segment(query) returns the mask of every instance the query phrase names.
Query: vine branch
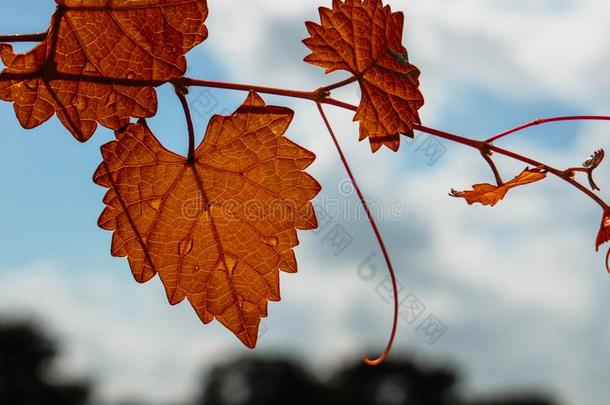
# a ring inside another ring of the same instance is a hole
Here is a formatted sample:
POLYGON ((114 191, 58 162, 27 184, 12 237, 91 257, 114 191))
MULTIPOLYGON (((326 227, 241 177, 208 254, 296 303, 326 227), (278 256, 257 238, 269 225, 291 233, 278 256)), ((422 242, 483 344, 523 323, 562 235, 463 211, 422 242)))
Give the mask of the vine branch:
MULTIPOLYGON (((355 76, 312 91, 305 91, 264 86, 199 79, 183 76, 170 82, 175 85, 187 87, 202 87, 241 91, 255 91, 260 93, 308 100, 334 106, 348 110, 357 111, 358 107, 352 104, 332 98, 329 89, 334 90, 352 83, 358 80, 355 76)), ((158 87, 166 83, 165 81, 111 78, 97 76, 81 75, 46 71, 42 76, 52 76, 53 79, 70 80, 85 82, 138 86, 158 87)), ((477 145, 486 143, 490 144, 497 140, 533 126, 562 121, 582 121, 587 120, 610 121, 610 116, 586 115, 567 116, 538 119, 493 136, 484 141, 474 141, 477 145)), ((36 71, 27 73, 0 72, 0 81, 7 80, 26 80, 40 77, 42 72, 36 71)), ((413 129, 438 137, 438 133, 432 133, 425 131, 426 127, 416 124, 413 129)), ((468 146, 474 146, 470 142, 468 146)), ((456 140, 445 138, 451 141, 456 140)))
MULTIPOLYGON (((532 121, 496 135, 484 141, 480 141, 431 128, 418 124, 413 125, 413 129, 433 136, 442 138, 452 142, 461 144, 480 150, 489 150, 536 167, 540 167, 569 183, 591 198, 606 211, 610 210, 608 205, 602 199, 572 178, 565 172, 522 155, 493 145, 494 141, 523 130, 530 127, 560 121, 597 120, 610 121, 610 116, 588 116, 578 115, 547 118, 532 121)), ((357 111, 358 107, 349 103, 331 98, 329 88, 336 89, 356 81, 355 77, 341 81, 313 91, 303 91, 271 87, 206 80, 187 77, 183 77, 172 81, 173 86, 185 87, 196 86, 241 91, 256 91, 261 93, 309 100, 321 104, 327 104, 348 110, 357 111)), ((135 80, 129 79, 114 79, 103 77, 85 76, 46 71, 44 76, 52 74, 55 79, 73 80, 130 85, 151 86, 156 87, 165 83, 161 81, 135 80)), ((0 80, 25 80, 38 77, 41 72, 24 73, 12 73, 2 72, 0 76, 0 80)))
POLYGON ((584 116, 569 116, 538 119, 532 121, 509 130, 502 132, 491 137, 484 142, 490 143, 515 133, 531 127, 553 122, 570 121, 597 120, 606 120, 610 121, 610 116, 584 116))
MULTIPOLYGON (((523 130, 533 126, 562 121, 595 120, 610 121, 610 116, 593 116, 576 115, 538 119, 493 136, 484 141, 469 138, 417 124, 413 125, 414 130, 445 139, 452 142, 478 149, 479 151, 488 150, 536 167, 540 167, 569 183, 592 199, 606 211, 610 210, 609 206, 600 198, 577 181, 570 177, 566 172, 511 151, 493 145, 494 141, 523 130)), ((354 82, 356 77, 347 79, 313 91, 303 91, 271 87, 198 79, 187 77, 182 77, 171 82, 176 86, 188 87, 192 86, 217 88, 240 91, 256 91, 261 93, 308 100, 321 104, 329 104, 346 110, 357 111, 359 107, 331 97, 328 88, 336 89, 354 82)), ((103 77, 85 76, 53 72, 54 79, 77 80, 87 82, 94 82, 158 87, 166 82, 160 81, 121 79, 114 79, 103 77)), ((25 80, 38 77, 41 72, 24 73, 12 73, 2 72, 0 76, 0 80, 25 80)), ((45 75, 52 74, 47 71, 45 75)))

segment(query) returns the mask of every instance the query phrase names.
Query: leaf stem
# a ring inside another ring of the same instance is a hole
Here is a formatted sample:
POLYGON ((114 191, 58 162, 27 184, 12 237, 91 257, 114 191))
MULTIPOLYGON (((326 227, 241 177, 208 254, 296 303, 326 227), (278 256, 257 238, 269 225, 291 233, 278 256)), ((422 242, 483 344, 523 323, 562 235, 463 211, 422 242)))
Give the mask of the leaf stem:
POLYGON ((490 151, 488 150, 480 150, 481 154, 485 161, 487 162, 491 169, 495 178, 498 187, 502 186, 504 183, 502 179, 498 169, 494 162, 490 151))
POLYGON ((25 34, 18 34, 0 35, 0 43, 7 43, 28 42, 39 42, 43 41, 47 38, 48 32, 39 32, 41 33, 25 34))
POLYGON ((356 78, 347 79, 313 91, 303 91, 271 87, 253 85, 197 79, 187 77, 183 77, 172 82, 185 86, 193 86, 215 88, 240 91, 255 91, 259 93, 277 95, 292 98, 296 98, 308 100, 325 104, 333 105, 348 110, 357 111, 357 107, 351 104, 330 97, 330 91, 326 88, 336 89, 347 85, 353 82, 356 78))
POLYGON ((188 138, 189 142, 187 159, 190 163, 194 162, 195 158, 195 136, 194 127, 190 110, 185 94, 189 93, 186 88, 174 85, 175 93, 180 101, 184 111, 188 130, 188 138))
POLYGON ((388 342, 383 354, 379 358, 372 360, 368 357, 364 357, 364 362, 369 365, 374 366, 383 362, 388 356, 391 350, 396 334, 398 322, 398 306, 399 300, 396 274, 391 260, 380 231, 376 223, 366 200, 355 178, 336 136, 320 102, 317 102, 316 105, 336 148, 342 162, 354 188, 365 211, 368 219, 373 230, 387 265, 391 280, 393 290, 394 308, 393 323, 392 328, 388 342))
POLYGON ((303 91, 284 89, 269 87, 245 84, 232 83, 198 79, 184 77, 174 82, 184 86, 194 86, 224 89, 242 91, 254 91, 259 93, 263 93, 289 97, 294 98, 298 98, 317 101, 317 100, 325 97, 328 93, 323 93, 316 91, 303 91))
POLYGON ((537 119, 525 124, 516 127, 492 136, 484 142, 492 143, 495 141, 528 128, 548 123, 566 121, 574 121, 597 120, 605 120, 610 121, 610 116, 594 116, 583 115, 579 116, 565 116, 541 119, 537 119))

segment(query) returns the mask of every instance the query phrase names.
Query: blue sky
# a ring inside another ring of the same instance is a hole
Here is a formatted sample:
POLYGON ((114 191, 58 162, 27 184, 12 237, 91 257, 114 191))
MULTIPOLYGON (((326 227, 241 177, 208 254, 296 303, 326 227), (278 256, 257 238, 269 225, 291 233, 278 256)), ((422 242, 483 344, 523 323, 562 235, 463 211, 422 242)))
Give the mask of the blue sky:
MULTIPOLYGON (((602 404, 609 393, 610 365, 598 361, 610 356, 610 281, 593 246, 601 213, 595 205, 556 179, 517 191, 495 208, 473 207, 447 197, 448 190, 491 180, 490 172, 475 152, 445 143, 448 152, 432 166, 415 145, 403 145, 397 154, 383 151, 371 156, 368 145, 357 142, 357 127, 345 111, 327 110, 368 197, 386 209, 399 206, 399 215, 380 221, 406 293, 414 293, 449 329, 432 347, 409 324, 401 324, 396 348, 430 359, 452 359, 466 370, 470 392, 533 386, 547 388, 559 394, 565 403, 602 404)), ((21 129, 9 104, 1 102, 0 221, 0 281, 3 286, 0 315, 35 315, 66 341, 60 372, 91 374, 101 381, 97 397, 105 401, 127 396, 163 400, 180 399, 193 389, 202 365, 247 352, 219 325, 201 326, 187 305, 170 308, 157 278, 142 287, 132 280, 126 261, 109 256, 110 234, 97 227, 104 191, 90 180, 101 158, 99 147, 114 135, 101 128, 87 144, 78 144, 55 118, 33 130, 21 129)), ((572 114, 610 114, 610 80, 607 75, 610 9, 600 0, 511 2, 496 0, 432 1, 396 0, 388 3, 406 14, 405 40, 412 61, 422 69, 422 90, 427 100, 422 112, 423 124, 474 137, 483 137, 538 117, 572 114)), ((383 295, 383 266, 378 253, 369 262, 378 270, 369 282, 357 276, 359 267, 377 248, 354 197, 340 192, 345 176, 315 110, 309 103, 265 96, 267 103, 287 105, 298 111, 287 135, 319 155, 310 171, 325 187, 318 200, 341 214, 330 226, 341 225, 355 241, 337 257, 326 239, 327 231, 300 234, 300 274, 282 276, 283 302, 272 304, 259 349, 261 354, 278 350, 308 358, 314 368, 324 369, 360 355, 366 347, 383 347, 392 315, 383 295)), ((299 42, 307 34, 302 21, 318 18, 311 2, 210 0, 209 39, 189 54, 189 76, 311 90, 345 76, 325 77, 320 69, 301 63, 308 50, 299 42)), ((564 168, 581 162, 596 148, 608 146, 609 124, 571 123, 532 129, 501 144, 564 168)), ((0 33, 36 32, 45 30, 55 5, 51 0, 24 0, 0 5, 0 33)), ((186 149, 186 129, 178 103, 168 86, 159 89, 159 113, 149 124, 167 147, 183 154, 186 149)), ((246 96, 242 93, 195 89, 189 96, 195 113, 197 134, 201 137, 211 114, 234 110, 246 96), (213 109, 200 104, 211 98, 213 109)), ((610 180, 605 165, 597 175, 606 198, 610 180)), ((508 178, 524 167, 501 160, 508 178)), ((336 96, 357 102, 356 88, 340 91, 336 96)))

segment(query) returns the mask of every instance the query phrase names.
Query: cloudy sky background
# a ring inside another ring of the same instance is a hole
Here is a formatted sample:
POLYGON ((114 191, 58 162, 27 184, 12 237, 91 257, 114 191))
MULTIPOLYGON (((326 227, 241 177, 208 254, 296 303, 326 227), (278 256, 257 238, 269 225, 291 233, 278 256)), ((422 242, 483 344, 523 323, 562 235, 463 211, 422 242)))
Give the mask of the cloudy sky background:
MULTIPOLYGON (((416 144, 403 144, 398 154, 384 150, 372 156, 367 142, 359 143, 351 113, 330 107, 326 109, 368 199, 398 215, 385 215, 380 224, 406 293, 414 293, 431 313, 447 326, 447 333, 432 346, 413 324, 401 323, 395 349, 429 360, 451 361, 463 369, 469 394, 533 387, 551 390, 566 404, 602 404, 609 395, 610 279, 603 268, 603 254, 595 254, 594 242, 602 212, 595 204, 556 178, 514 192, 495 208, 472 206, 446 196, 449 190, 492 180, 491 173, 475 151, 445 142, 446 154, 432 166, 416 144)), ((125 260, 109 256, 110 234, 96 227, 104 190, 90 181, 100 159, 99 146, 112 139, 112 132, 102 129, 86 144, 77 144, 55 118, 33 131, 21 129, 9 104, 0 104, 0 186, 3 191, 0 200, 0 316, 35 316, 64 342, 59 373, 90 376, 99 381, 96 395, 102 402, 131 397, 160 403, 187 399, 199 388, 202 366, 248 353, 231 334, 215 323, 202 327, 188 305, 169 307, 159 279, 137 286, 125 260)), ((535 118, 567 114, 609 114, 610 8, 604 0, 395 0, 388 3, 406 14, 405 42, 412 62, 422 69, 422 89, 427 101, 421 112, 424 124, 479 139, 535 118)), ((325 187, 317 202, 339 216, 319 233, 300 233, 301 245, 297 250, 301 273, 282 276, 283 302, 271 304, 257 353, 285 352, 303 359, 322 373, 385 343, 391 321, 391 308, 382 295, 385 270, 372 235, 354 196, 340 191, 346 177, 313 104, 265 95, 267 103, 291 106, 297 113, 287 136, 319 155, 310 171, 325 187), (355 240, 339 257, 324 237, 334 225, 341 225, 355 240), (365 262, 371 278, 368 282, 357 275, 365 262)), ((322 70, 301 62, 308 51, 299 41, 306 36, 303 20, 318 20, 315 1, 210 0, 209 39, 189 54, 189 76, 309 90, 345 77, 340 74, 325 78, 322 70)), ((610 125, 602 123, 566 123, 533 129, 503 141, 502 145, 562 168, 579 164, 596 148, 609 146, 610 125)), ((45 31, 55 5, 51 0, 25 0, 2 4, 1 33, 45 31)), ((167 85, 159 90, 159 115, 149 123, 169 149, 186 152, 186 130, 178 102, 167 85)), ((246 94, 194 89, 189 97, 196 112, 196 132, 202 137, 211 114, 235 110, 246 94)), ((523 165, 499 159, 506 179, 523 170, 523 165)), ((606 198, 610 184, 610 173, 604 165, 596 176, 606 198)), ((357 103, 356 87, 339 91, 337 96, 357 103)))

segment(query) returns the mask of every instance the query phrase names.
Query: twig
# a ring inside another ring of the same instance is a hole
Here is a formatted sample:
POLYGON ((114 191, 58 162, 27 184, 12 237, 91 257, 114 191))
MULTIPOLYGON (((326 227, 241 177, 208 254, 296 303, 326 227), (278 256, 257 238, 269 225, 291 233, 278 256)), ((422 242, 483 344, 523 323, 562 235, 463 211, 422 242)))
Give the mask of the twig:
POLYGON ((188 137, 189 141, 187 158, 190 163, 193 163, 195 159, 195 135, 193 123, 191 114, 187 99, 185 95, 187 92, 186 88, 174 85, 175 93, 180 101, 184 111, 188 130, 188 137))
POLYGON ((24 34, 20 34, 0 35, 0 43, 7 43, 28 42, 39 42, 44 41, 47 37, 48 32, 40 32, 42 33, 24 34))
POLYGON ((352 76, 349 78, 327 86, 321 87, 321 88, 317 90, 323 93, 329 93, 334 90, 345 86, 355 82, 358 81, 358 77, 354 76, 352 76))
POLYGON ((487 149, 480 151, 482 156, 488 164, 490 167, 493 173, 496 182, 499 187, 503 185, 504 183, 499 172, 496 165, 491 156, 491 152, 487 149))
POLYGON ((233 83, 222 82, 185 77, 174 81, 174 82, 184 86, 194 86, 225 89, 241 91, 257 91, 255 92, 284 96, 294 98, 298 98, 316 101, 323 98, 328 95, 328 92, 310 91, 303 91, 284 89, 254 85, 233 83))
POLYGON ((563 116, 561 117, 557 117, 541 119, 538 119, 503 132, 493 136, 486 140, 485 142, 490 143, 510 135, 531 127, 553 122, 570 121, 598 120, 606 120, 610 121, 610 116, 563 116))

